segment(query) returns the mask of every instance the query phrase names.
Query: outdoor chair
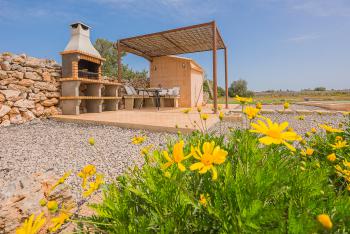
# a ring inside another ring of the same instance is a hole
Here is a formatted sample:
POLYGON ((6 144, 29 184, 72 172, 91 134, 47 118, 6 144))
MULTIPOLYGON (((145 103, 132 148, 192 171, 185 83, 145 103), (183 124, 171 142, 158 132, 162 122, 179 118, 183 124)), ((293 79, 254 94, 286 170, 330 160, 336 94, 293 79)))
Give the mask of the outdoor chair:
POLYGON ((145 93, 143 93, 140 95, 133 86, 129 85, 124 85, 124 86, 126 93, 123 97, 125 101, 125 109, 129 110, 133 110, 134 108, 134 106, 141 108, 143 104, 144 99, 149 99, 149 95, 145 93))

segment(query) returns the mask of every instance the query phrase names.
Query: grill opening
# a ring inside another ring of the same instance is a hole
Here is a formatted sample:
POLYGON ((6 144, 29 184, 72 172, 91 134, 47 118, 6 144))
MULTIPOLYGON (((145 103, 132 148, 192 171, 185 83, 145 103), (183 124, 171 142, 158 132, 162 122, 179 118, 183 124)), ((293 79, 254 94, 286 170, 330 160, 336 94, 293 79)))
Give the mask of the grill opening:
POLYGON ((97 79, 98 79, 99 75, 98 73, 99 67, 101 65, 85 60, 81 59, 78 63, 78 76, 82 78, 97 79))

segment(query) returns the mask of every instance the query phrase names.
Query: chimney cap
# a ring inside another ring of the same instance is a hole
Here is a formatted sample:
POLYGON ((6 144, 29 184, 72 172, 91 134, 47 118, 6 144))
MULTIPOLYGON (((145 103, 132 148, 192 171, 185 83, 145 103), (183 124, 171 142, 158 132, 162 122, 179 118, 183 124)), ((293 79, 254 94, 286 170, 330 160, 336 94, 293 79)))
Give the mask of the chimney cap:
POLYGON ((91 28, 91 27, 84 23, 80 21, 75 21, 77 22, 73 22, 73 23, 69 25, 73 28, 77 28, 79 24, 80 25, 81 25, 84 30, 87 30, 91 28))

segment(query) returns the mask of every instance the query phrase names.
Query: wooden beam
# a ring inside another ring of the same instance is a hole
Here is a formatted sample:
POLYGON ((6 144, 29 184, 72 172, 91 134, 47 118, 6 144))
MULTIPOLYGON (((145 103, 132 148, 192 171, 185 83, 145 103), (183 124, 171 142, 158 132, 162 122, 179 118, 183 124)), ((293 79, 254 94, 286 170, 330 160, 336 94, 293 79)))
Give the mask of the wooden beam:
POLYGON ((227 49, 226 47, 224 51, 225 63, 225 108, 228 109, 228 63, 227 59, 228 61, 227 54, 227 49))
POLYGON ((142 57, 150 61, 151 63, 153 59, 151 59, 153 58, 149 56, 140 51, 135 49, 128 46, 122 45, 120 42, 120 45, 123 51, 137 55, 142 57))
POLYGON ((118 41, 117 44, 117 51, 118 55, 117 53, 118 70, 118 82, 121 83, 122 79, 122 63, 121 59, 122 53, 122 49, 120 43, 120 41, 118 41))
POLYGON ((172 40, 166 36, 162 34, 163 35, 161 36, 173 45, 184 53, 186 53, 186 51, 179 46, 172 40))
POLYGON ((217 101, 217 32, 216 23, 214 20, 212 24, 213 36, 213 74, 213 93, 214 109, 214 113, 217 113, 218 108, 217 101))

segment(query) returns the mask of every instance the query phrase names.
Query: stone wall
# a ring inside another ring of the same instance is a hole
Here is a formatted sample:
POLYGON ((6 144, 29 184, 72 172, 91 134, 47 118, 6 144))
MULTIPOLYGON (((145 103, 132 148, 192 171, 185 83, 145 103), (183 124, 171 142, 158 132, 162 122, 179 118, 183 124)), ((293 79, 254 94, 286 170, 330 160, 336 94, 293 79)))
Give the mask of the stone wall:
POLYGON ((60 94, 60 85, 57 79, 61 78, 61 66, 52 60, 44 59, 39 59, 27 56, 26 54, 17 55, 9 53, 4 53, 0 55, 0 126, 7 126, 11 124, 20 124, 37 118, 41 118, 60 113, 58 106, 60 94))

